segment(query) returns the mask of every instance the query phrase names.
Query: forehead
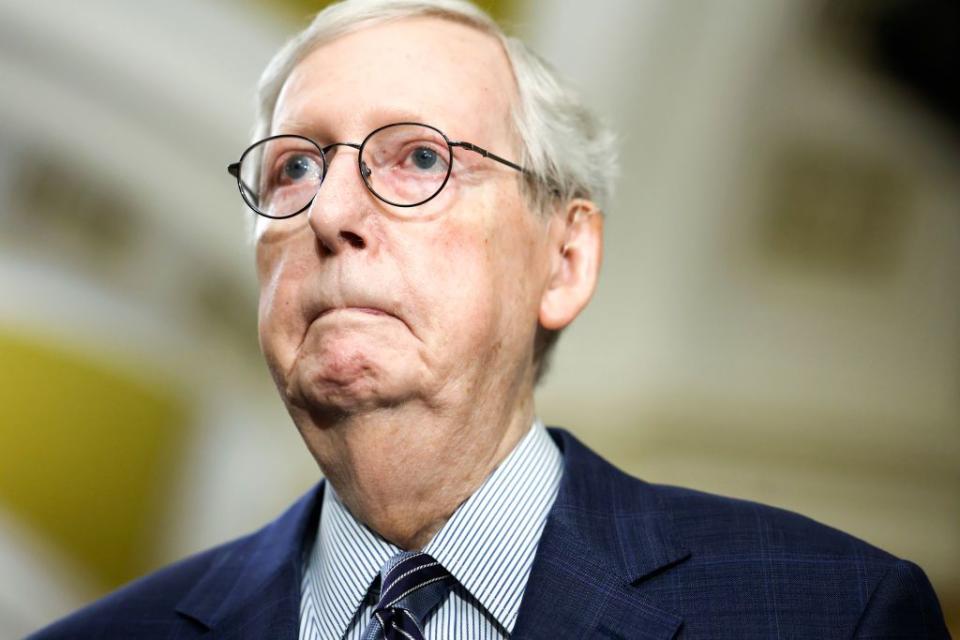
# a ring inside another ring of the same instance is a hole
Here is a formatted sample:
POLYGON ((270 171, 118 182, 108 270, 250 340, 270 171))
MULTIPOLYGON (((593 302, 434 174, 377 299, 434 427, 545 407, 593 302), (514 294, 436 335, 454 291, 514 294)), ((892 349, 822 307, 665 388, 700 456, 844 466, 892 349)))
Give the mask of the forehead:
POLYGON ((412 119, 437 126, 452 138, 470 139, 483 132, 481 139, 487 142, 507 135, 510 109, 515 93, 515 83, 505 54, 498 40, 470 26, 439 18, 424 17, 399 20, 362 28, 316 48, 294 68, 284 85, 277 102, 272 129, 274 133, 298 132, 319 135, 361 137, 375 127, 392 121, 412 119))

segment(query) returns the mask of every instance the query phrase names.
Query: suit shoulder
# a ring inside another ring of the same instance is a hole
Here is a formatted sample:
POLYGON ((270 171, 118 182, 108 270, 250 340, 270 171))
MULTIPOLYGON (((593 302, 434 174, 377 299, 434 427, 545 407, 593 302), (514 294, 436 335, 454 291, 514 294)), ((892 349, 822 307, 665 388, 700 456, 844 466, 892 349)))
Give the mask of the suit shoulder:
POLYGON ((897 560, 894 556, 856 537, 792 511, 742 499, 727 497, 693 489, 647 482, 621 470, 582 444, 569 432, 554 428, 551 433, 566 457, 564 489, 558 496, 563 510, 601 517, 603 513, 613 515, 618 529, 628 540, 636 536, 635 544, 651 544, 642 538, 652 530, 672 541, 682 541, 694 557, 706 562, 740 560, 744 566, 759 559, 764 562, 790 557, 793 561, 834 562, 848 566, 850 561, 860 566, 882 565, 884 571, 897 560))
POLYGON ((759 551, 769 554, 831 558, 847 558, 862 562, 891 566, 898 558, 855 536, 796 512, 758 502, 713 494, 692 489, 667 485, 647 484, 659 497, 662 505, 670 513, 673 525, 682 538, 705 553, 755 553, 759 551))
POLYGON ((61 638, 88 637, 94 638, 110 637, 112 630, 129 627, 127 623, 134 624, 144 620, 156 620, 161 616, 169 617, 170 624, 181 623, 189 627, 188 619, 178 620, 174 611, 177 604, 197 583, 212 568, 232 562, 235 557, 244 555, 244 550, 256 534, 251 534, 195 554, 134 580, 60 620, 30 635, 27 640, 49 640, 61 638))
MULTIPOLYGON (((309 530, 316 521, 324 484, 320 482, 304 494, 276 519, 252 533, 194 555, 140 578, 31 636, 33 640, 64 638, 192 637, 208 630, 206 622, 233 598, 232 606, 258 596, 258 590, 283 573, 301 552, 309 530)), ((286 585, 290 581, 274 581, 286 585)))
MULTIPOLYGON (((731 498, 674 486, 646 485, 659 499, 659 504, 669 516, 674 531, 692 553, 680 570, 694 588, 708 591, 715 587, 714 596, 745 619, 760 624, 774 610, 780 623, 793 630, 809 627, 817 620, 828 621, 826 627, 842 630, 846 638, 857 632, 870 637, 948 638, 937 596, 922 569, 850 534, 792 511, 742 499, 731 498), (802 593, 803 607, 794 597, 802 593)), ((691 629, 704 621, 689 620, 691 629)))

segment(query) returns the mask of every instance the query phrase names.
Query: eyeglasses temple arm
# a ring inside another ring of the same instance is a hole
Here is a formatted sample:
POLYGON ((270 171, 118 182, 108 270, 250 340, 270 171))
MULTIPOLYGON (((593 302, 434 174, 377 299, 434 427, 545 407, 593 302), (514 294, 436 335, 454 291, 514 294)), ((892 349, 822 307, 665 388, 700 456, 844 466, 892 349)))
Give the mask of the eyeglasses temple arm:
POLYGON ((240 163, 233 163, 227 166, 227 170, 229 174, 237 179, 239 185, 256 199, 259 200, 258 196, 240 177, 240 163))
POLYGON ((461 142, 450 142, 451 146, 457 146, 478 153, 484 157, 492 159, 503 164, 523 173, 528 173, 526 169, 512 162, 494 154, 481 147, 468 142, 459 141, 461 142))

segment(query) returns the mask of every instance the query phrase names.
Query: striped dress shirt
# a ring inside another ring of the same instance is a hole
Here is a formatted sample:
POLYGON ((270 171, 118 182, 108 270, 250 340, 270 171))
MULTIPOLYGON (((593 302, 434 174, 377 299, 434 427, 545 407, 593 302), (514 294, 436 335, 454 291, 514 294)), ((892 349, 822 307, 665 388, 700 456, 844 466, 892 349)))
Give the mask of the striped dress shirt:
MULTIPOLYGON (((427 618, 424 628, 426 640, 456 639, 477 640, 508 638, 512 632, 545 520, 557 494, 562 473, 562 456, 539 418, 514 449, 440 529, 423 550, 441 563, 455 578, 449 597, 427 618)), ((361 639, 379 595, 379 570, 383 564, 400 550, 355 519, 340 500, 330 484, 326 483, 316 541, 306 559, 301 583, 300 640, 361 639)))

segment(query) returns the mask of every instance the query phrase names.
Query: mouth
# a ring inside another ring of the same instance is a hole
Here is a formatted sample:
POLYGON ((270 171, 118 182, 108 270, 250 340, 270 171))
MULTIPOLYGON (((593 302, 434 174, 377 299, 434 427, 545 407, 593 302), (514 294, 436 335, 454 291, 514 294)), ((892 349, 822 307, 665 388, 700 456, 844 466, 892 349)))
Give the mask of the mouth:
POLYGON ((356 300, 361 304, 355 305, 351 304, 331 306, 326 305, 314 307, 311 313, 307 312, 308 326, 316 322, 320 323, 335 322, 338 316, 342 316, 344 322, 350 321, 351 317, 360 323, 365 319, 372 321, 376 318, 398 320, 415 338, 420 339, 416 332, 402 315, 385 309, 379 306, 363 306, 366 301, 356 300))
POLYGON ((336 313, 346 313, 355 312, 372 315, 387 316, 391 315, 379 309, 368 307, 351 307, 332 307, 324 310, 317 316, 319 318, 336 313))

